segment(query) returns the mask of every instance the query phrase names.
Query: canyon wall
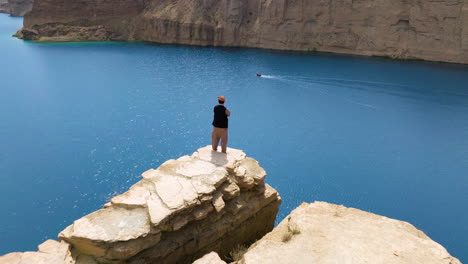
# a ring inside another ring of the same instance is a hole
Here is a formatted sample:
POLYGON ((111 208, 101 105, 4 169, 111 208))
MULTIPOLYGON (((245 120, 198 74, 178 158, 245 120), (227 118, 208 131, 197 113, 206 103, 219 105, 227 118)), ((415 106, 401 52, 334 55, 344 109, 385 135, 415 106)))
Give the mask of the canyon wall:
POLYGON ((8 0, 9 4, 9 11, 8 13, 13 16, 23 16, 32 9, 33 4, 34 0, 8 0))
POLYGON ((23 16, 32 9, 33 3, 34 0, 0 0, 0 13, 7 13, 13 16, 23 16))
POLYGON ((9 7, 8 0, 0 0, 0 13, 9 13, 9 7))
POLYGON ((191 156, 184 156, 176 160, 170 160, 164 163, 157 169, 148 170, 142 174, 143 179, 134 185, 126 192, 113 198, 104 208, 77 220, 59 234, 60 242, 49 240, 40 245, 38 252, 12 253, 0 257, 0 264, 70 264, 127 263, 131 264, 172 263, 189 263, 209 252, 216 251, 222 257, 228 256, 232 249, 241 244, 251 244, 273 229, 281 198, 275 190, 264 182, 266 173, 255 160, 247 157, 242 151, 228 148, 227 154, 211 151, 211 145, 197 151, 191 156))
POLYGON ((196 45, 249 47, 286 50, 319 51, 354 54, 463 63, 468 63, 468 0, 440 0, 436 1, 416 0, 322 0, 318 1, 296 0, 120 0, 113 1, 92 0, 41 0, 36 3, 32 12, 25 16, 24 29, 17 34, 21 38, 45 41, 138 40, 165 43, 174 43, 196 45))

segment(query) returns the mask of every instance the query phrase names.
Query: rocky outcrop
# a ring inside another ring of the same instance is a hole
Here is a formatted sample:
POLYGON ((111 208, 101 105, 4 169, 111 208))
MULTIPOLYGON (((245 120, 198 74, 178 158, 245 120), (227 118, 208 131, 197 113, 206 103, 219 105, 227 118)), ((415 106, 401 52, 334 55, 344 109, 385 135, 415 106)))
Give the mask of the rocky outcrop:
POLYGON ((211 145, 199 150, 192 155, 165 162, 157 169, 148 170, 142 174, 143 179, 134 185, 126 192, 113 198, 104 208, 77 220, 59 234, 60 242, 52 241, 47 243, 47 251, 42 244, 37 252, 13 253, 0 257, 0 264, 47 263, 87 264, 106 263, 189 263, 209 252, 216 251, 222 256, 227 256, 234 247, 240 244, 250 244, 272 230, 281 199, 276 191, 264 182, 266 173, 254 159, 249 158, 240 150, 228 149, 227 154, 211 151, 211 145))
POLYGON ((12 253, 0 257, 0 263, 5 264, 74 264, 76 263, 71 255, 70 248, 70 244, 63 242, 59 242, 52 240, 48 240, 38 246, 38 252, 12 253))
POLYGON ((9 4, 9 11, 8 13, 13 16, 23 16, 32 9, 33 4, 34 0, 8 0, 9 4))
POLYGON ((412 264, 416 263, 433 264, 462 264, 459 260, 453 257, 439 244, 433 241, 421 231, 417 229, 409 223, 392 219, 355 209, 323 202, 316 202, 312 204, 304 203, 296 209, 287 217, 270 233, 250 247, 238 264, 248 264, 267 263, 274 264, 293 263, 289 261, 294 259, 294 263, 302 264, 359 263, 412 264))
POLYGON ((123 0, 109 1, 87 0, 43 0, 36 3, 31 13, 25 17, 24 29, 30 34, 17 33, 20 38, 44 41, 135 40, 196 45, 251 47, 286 50, 316 51, 408 58, 461 63, 468 63, 468 0, 440 0, 436 1, 408 0, 385 1, 379 0, 331 0, 317 1, 295 0, 241 0, 237 1, 225 0, 123 0))

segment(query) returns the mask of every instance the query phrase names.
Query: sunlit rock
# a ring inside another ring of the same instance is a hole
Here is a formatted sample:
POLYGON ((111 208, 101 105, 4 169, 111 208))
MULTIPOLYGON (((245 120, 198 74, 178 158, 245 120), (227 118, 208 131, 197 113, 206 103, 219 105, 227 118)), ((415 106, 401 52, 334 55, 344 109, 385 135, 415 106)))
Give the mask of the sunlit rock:
POLYGON ((226 262, 222 261, 218 254, 214 252, 210 252, 212 253, 207 254, 201 258, 192 263, 194 264, 226 264, 226 262))
MULTIPOLYGON (((23 29, 18 32, 17 36, 25 39, 41 41, 141 41, 209 46, 248 47, 284 50, 317 51, 408 59, 419 59, 463 63, 468 64, 468 2, 464 0, 403 0, 381 1, 370 0, 350 1, 338 1, 328 0, 314 1, 246 0, 242 1, 146 0, 95 1, 91 0, 41 0, 35 2, 32 10, 25 17, 23 29)), ((225 161, 222 156, 215 153, 211 155, 205 152, 200 154, 200 159, 211 159, 213 163, 221 164, 225 161)), ((32 0, 8 0, 12 2, 32 2, 32 0)))
POLYGON ((72 258, 70 250, 69 251, 70 245, 64 242, 59 242, 52 240, 48 240, 38 246, 38 252, 11 253, 0 257, 0 264, 75 264, 75 260, 72 258))
POLYGON ((301 264, 359 263, 412 264, 416 263, 433 264, 460 264, 459 260, 453 257, 440 245, 432 240, 421 231, 417 229, 409 223, 392 219, 355 209, 323 202, 316 202, 312 204, 304 203, 296 209, 271 232, 251 246, 240 262, 244 264, 257 263, 281 264, 288 263, 294 258, 294 263, 301 264))
POLYGON ((211 151, 211 146, 200 149, 191 156, 184 156, 178 159, 165 161, 158 169, 150 169, 142 174, 143 179, 130 187, 128 191, 114 197, 103 208, 77 220, 58 235, 62 243, 54 242, 67 247, 62 249, 51 242, 41 245, 39 252, 10 254, 2 257, 4 261, 23 263, 51 263, 53 256, 73 253, 72 262, 65 264, 130 263, 140 264, 151 263, 189 263, 206 253, 215 250, 224 256, 228 255, 231 249, 240 244, 250 244, 272 229, 281 199, 276 191, 263 183, 264 171, 257 162, 248 161, 241 163, 247 156, 242 151, 229 148, 227 154, 211 151), (260 179, 253 184, 263 184, 269 191, 260 192, 254 188, 252 190, 239 188, 234 170, 240 164, 251 179, 260 179), (243 206, 238 206, 241 199, 243 206), (247 206, 251 202, 252 207, 247 206))

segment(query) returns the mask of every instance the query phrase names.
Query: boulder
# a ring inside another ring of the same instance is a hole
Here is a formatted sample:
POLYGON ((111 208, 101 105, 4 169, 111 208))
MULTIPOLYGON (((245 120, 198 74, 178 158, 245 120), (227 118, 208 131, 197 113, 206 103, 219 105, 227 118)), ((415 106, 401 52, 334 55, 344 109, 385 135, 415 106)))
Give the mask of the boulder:
POLYGON ((271 232, 250 247, 238 264, 250 264, 265 263, 276 264, 291 263, 291 259, 298 264, 364 263, 407 264, 421 263, 428 264, 462 264, 459 260, 451 256, 444 247, 430 239, 427 235, 410 224, 406 222, 396 220, 355 209, 323 202, 317 202, 310 204, 304 203, 297 208, 287 217, 271 232))

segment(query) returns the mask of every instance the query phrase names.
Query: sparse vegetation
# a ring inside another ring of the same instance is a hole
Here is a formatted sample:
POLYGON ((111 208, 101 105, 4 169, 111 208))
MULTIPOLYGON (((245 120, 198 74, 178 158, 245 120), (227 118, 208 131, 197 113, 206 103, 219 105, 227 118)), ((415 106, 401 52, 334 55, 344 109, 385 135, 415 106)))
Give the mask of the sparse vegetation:
POLYGON ((342 216, 339 211, 335 211, 334 216, 337 217, 341 217, 342 216))
POLYGON ((287 242, 291 240, 293 236, 293 233, 289 232, 286 232, 282 237, 282 242, 286 243, 287 242))
POLYGON ((248 248, 246 246, 242 245, 239 245, 233 249, 229 254, 230 259, 233 261, 238 261, 242 259, 243 255, 247 252, 248 248))
POLYGON ((286 242, 285 243, 291 240, 294 235, 297 235, 301 233, 301 231, 299 229, 295 228, 291 230, 290 230, 284 234, 283 234, 282 238, 282 242, 286 242))
POLYGON ((293 235, 297 235, 301 233, 302 232, 298 229, 293 229, 292 232, 293 235))

